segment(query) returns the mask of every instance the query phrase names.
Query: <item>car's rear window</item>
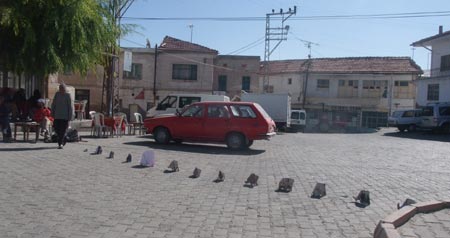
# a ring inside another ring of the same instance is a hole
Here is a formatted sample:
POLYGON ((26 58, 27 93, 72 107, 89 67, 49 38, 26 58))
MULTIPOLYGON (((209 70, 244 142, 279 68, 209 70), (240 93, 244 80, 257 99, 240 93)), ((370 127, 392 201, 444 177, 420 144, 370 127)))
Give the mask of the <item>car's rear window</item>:
POLYGON ((252 108, 253 107, 251 107, 247 105, 231 105, 230 107, 233 115, 234 117, 249 118, 256 118, 256 114, 252 108))
POLYGON ((271 119, 270 115, 263 109, 263 107, 256 103, 255 102, 255 106, 260 112, 263 116, 263 117, 267 119, 271 119))
POLYGON ((424 107, 422 110, 422 116, 433 116, 433 107, 424 107))

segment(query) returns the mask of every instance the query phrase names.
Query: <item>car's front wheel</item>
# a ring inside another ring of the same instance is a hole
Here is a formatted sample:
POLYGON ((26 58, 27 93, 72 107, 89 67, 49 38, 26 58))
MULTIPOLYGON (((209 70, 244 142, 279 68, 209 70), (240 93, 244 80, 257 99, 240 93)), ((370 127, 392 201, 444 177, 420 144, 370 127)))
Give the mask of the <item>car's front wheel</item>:
POLYGON ((226 141, 228 148, 233 149, 231 150, 236 150, 244 148, 245 144, 246 146, 246 141, 244 136, 242 134, 238 133, 230 133, 227 137, 226 141))
POLYGON ((154 134, 154 138, 157 143, 164 144, 168 144, 171 138, 171 136, 167 128, 161 127, 159 127, 155 129, 154 134))

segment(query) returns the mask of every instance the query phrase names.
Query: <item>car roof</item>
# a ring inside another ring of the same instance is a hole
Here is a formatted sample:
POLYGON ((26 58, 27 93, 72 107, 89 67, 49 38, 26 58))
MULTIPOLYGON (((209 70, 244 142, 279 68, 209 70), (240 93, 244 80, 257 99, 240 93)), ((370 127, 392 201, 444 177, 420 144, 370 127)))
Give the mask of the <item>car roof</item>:
POLYGON ((252 102, 243 102, 231 101, 227 102, 223 101, 203 101, 194 103, 190 104, 192 105, 198 105, 211 104, 215 104, 232 105, 253 105, 256 103, 252 102))

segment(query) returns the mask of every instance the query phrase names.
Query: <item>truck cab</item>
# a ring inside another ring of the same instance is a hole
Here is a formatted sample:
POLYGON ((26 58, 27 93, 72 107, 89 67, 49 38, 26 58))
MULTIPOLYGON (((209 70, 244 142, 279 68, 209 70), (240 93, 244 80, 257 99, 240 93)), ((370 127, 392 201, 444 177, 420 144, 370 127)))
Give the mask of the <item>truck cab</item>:
POLYGON ((160 115, 175 114, 177 110, 183 109, 184 107, 193 103, 204 101, 218 101, 229 102, 230 98, 226 96, 222 95, 195 94, 170 94, 163 99, 155 106, 149 109, 146 114, 146 117, 154 117, 160 115))

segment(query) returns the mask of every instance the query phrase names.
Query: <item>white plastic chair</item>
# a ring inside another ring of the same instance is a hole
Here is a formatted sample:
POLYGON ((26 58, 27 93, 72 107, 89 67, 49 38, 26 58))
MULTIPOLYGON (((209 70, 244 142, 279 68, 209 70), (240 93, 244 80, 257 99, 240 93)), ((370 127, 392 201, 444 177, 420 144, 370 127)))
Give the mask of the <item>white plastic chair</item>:
POLYGON ((140 135, 145 134, 143 132, 145 128, 143 126, 143 118, 141 114, 139 113, 134 113, 135 118, 135 122, 133 122, 134 130, 134 134, 136 134, 136 130, 139 130, 139 133, 140 135))

